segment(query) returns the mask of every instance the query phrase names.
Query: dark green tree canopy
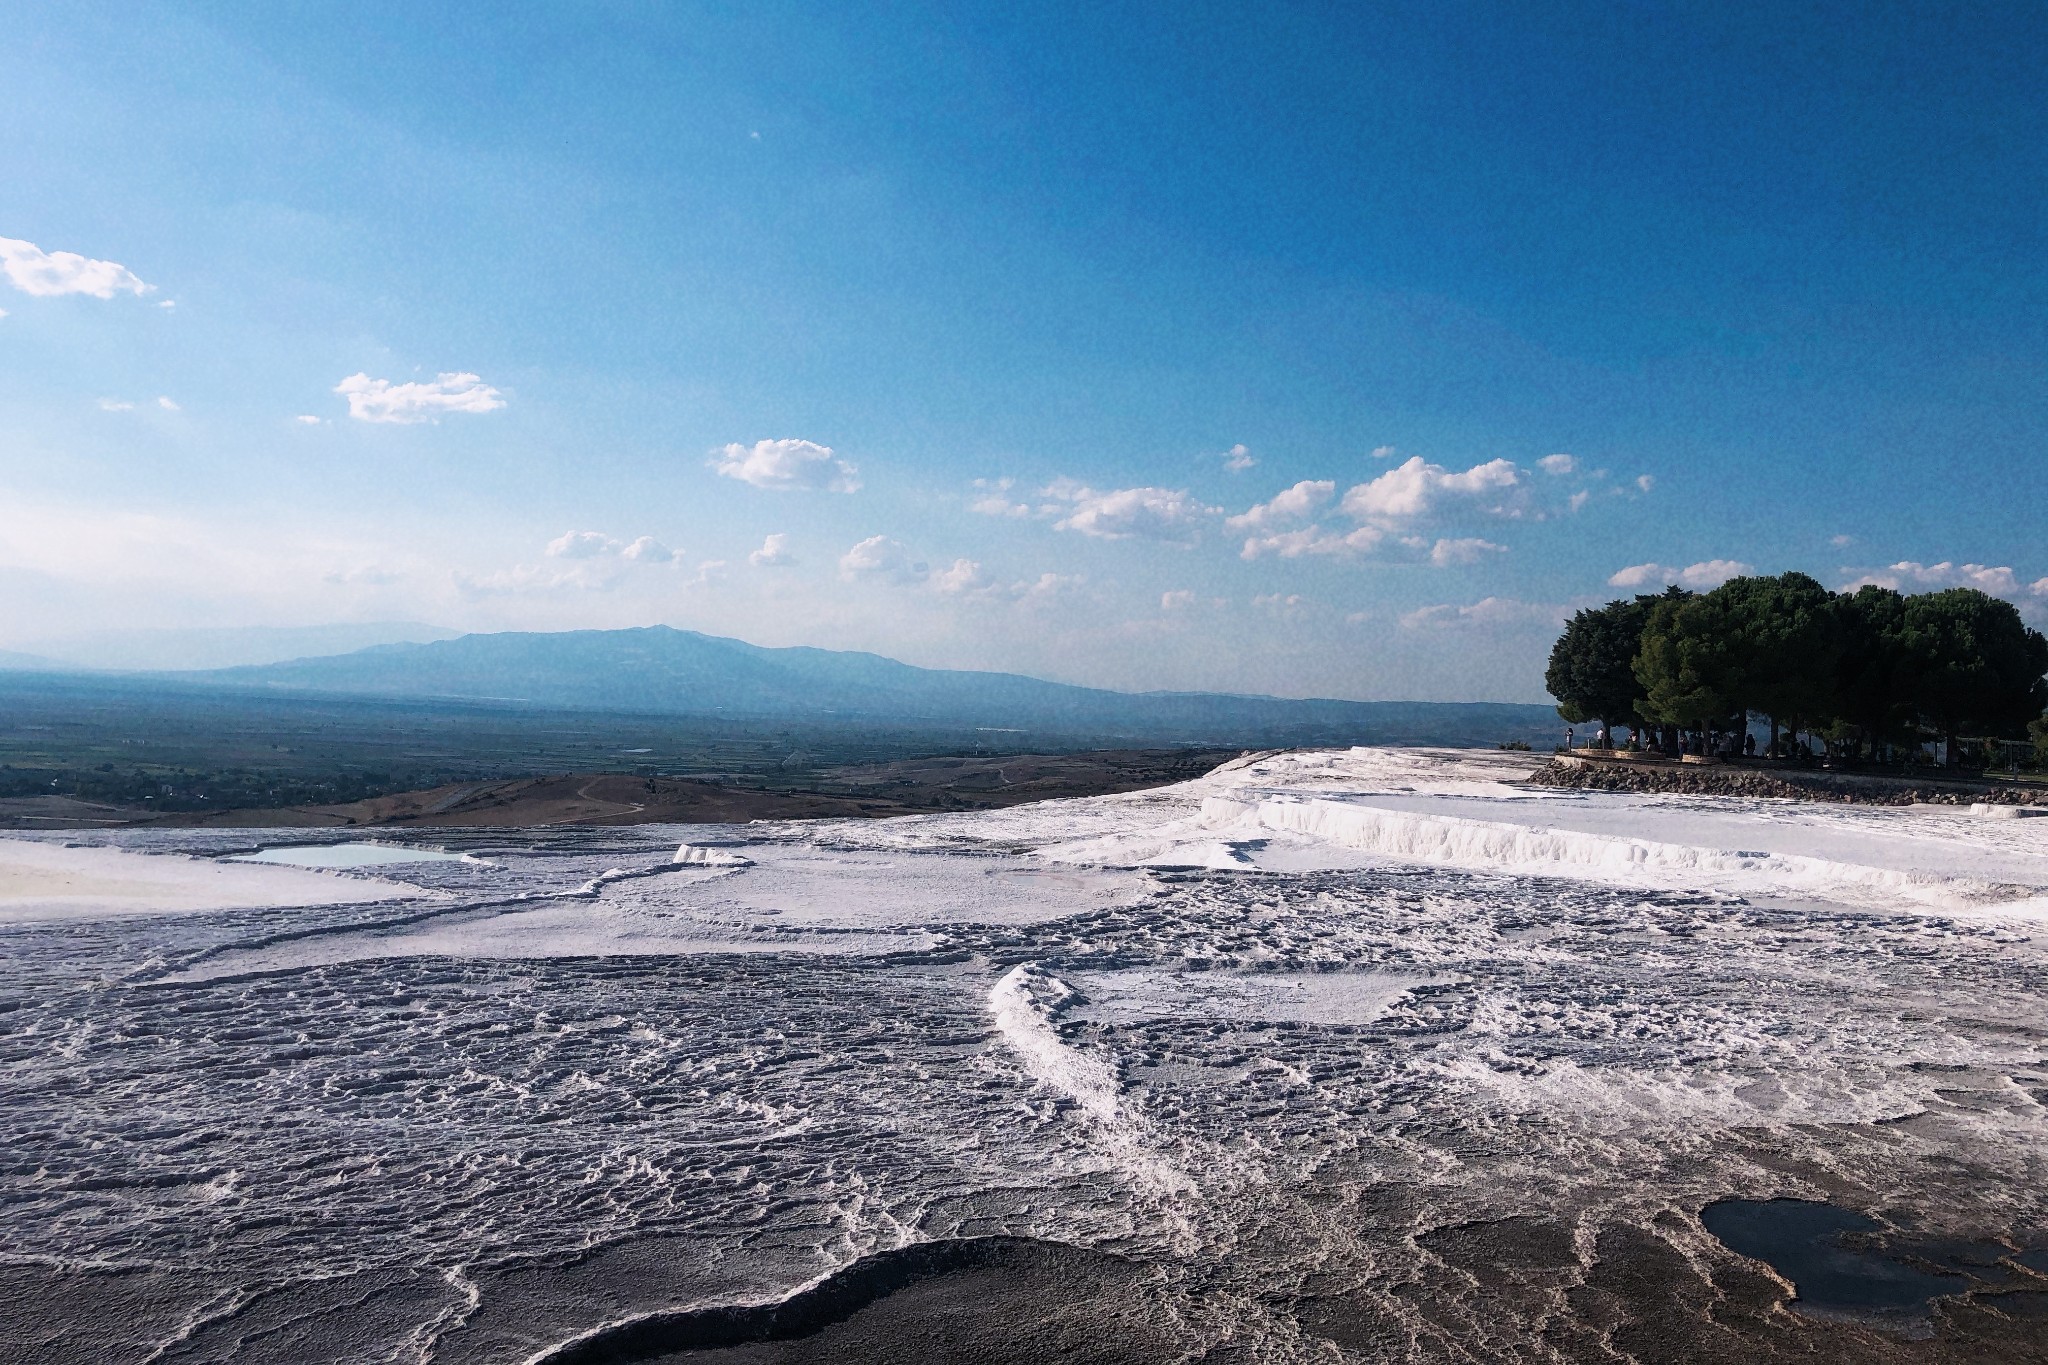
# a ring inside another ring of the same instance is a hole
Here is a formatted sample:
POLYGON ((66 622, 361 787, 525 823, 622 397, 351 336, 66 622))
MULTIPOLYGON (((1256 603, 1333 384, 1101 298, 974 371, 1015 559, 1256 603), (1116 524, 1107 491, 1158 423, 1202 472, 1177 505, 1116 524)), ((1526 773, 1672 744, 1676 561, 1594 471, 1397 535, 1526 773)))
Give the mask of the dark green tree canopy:
POLYGON ((1906 598, 1896 590, 1874 585, 1865 585, 1839 599, 1843 625, 1843 646, 1836 673, 1836 708, 1839 719, 1875 745, 1909 736, 1914 719, 1912 680, 1903 636, 1906 598))
POLYGON ((1564 718, 1707 729, 1762 713, 1774 723, 1826 732, 1830 744, 1869 745, 1873 753, 1898 741, 1917 745, 1931 731, 1945 740, 1953 763, 1961 736, 2008 739, 2043 730, 2048 690, 2048 638, 2027 626, 2013 605, 1974 589, 1954 589, 1908 597, 1877 585, 1838 595, 1804 574, 1740 577, 1702 595, 1678 590, 1581 611, 1571 619, 1552 651, 1545 680, 1564 718))
POLYGON ((1638 723, 1636 702, 1639 692, 1632 667, 1651 606, 1663 599, 1640 596, 1631 601, 1616 600, 1601 607, 1581 610, 1570 619, 1551 653, 1545 679, 1547 690, 1557 699, 1559 715, 1575 724, 1598 720, 1609 725, 1638 723))
POLYGON ((1974 589, 1958 588, 1907 598, 1902 612, 1901 639, 1912 692, 1923 714, 1948 738, 1969 730, 1999 738, 2019 737, 2048 704, 2048 638, 2026 626, 2013 605, 1974 589))

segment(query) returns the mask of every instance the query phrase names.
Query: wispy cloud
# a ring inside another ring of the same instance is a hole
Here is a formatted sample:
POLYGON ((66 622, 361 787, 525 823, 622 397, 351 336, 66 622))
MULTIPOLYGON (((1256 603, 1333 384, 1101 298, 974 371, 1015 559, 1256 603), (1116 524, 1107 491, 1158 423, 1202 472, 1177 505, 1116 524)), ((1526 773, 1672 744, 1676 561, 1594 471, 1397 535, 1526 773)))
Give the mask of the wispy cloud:
POLYGON ((1255 466, 1257 461, 1244 444, 1235 444, 1223 456, 1223 467, 1227 472, 1241 472, 1255 466))
POLYGON ((1548 627, 1562 623, 1569 615, 1568 608, 1553 604, 1533 603, 1500 596, 1489 596, 1470 604, 1443 604, 1427 606, 1400 616, 1401 627, 1412 630, 1449 629, 1494 629, 1537 626, 1548 627))
POLYGON ((1240 557, 1246 560, 1255 560, 1269 555, 1287 559, 1315 556, 1343 557, 1371 553, 1386 538, 1386 532, 1375 526, 1362 526, 1349 531, 1326 531, 1319 525, 1248 538, 1241 549, 1240 557))
POLYGON ((975 479, 972 486, 982 493, 970 503, 970 510, 981 515, 1008 518, 1028 518, 1034 514, 1034 509, 1028 504, 1013 500, 1009 492, 1015 485, 1014 479, 1003 478, 995 480, 975 479))
POLYGON ((1184 543, 1194 537, 1203 521, 1218 514, 1222 510, 1202 503, 1186 491, 1147 486, 1102 491, 1070 480, 1059 480, 1045 490, 1045 495, 1061 506, 1055 529, 1103 539, 1145 538, 1184 543))
POLYGON ((332 391, 346 398, 350 417, 370 423, 411 424, 434 421, 446 413, 487 413, 507 406, 499 391, 483 383, 477 374, 465 372, 443 372, 433 381, 396 384, 360 372, 341 381, 332 391))
POLYGON ((142 296, 153 288, 120 264, 63 251, 45 252, 26 240, 0 238, 0 271, 20 292, 43 297, 81 294, 103 299, 111 299, 117 292, 142 296))
POLYGON ((1576 473, 1580 465, 1575 456, 1568 453, 1554 453, 1543 457, 1536 462, 1539 468, 1549 474, 1561 476, 1576 473))
POLYGON ((717 474, 764 489, 779 491, 825 491, 851 494, 861 487, 856 466, 836 456, 831 448, 801 439, 760 440, 750 446, 733 442, 714 453, 708 464, 717 474))

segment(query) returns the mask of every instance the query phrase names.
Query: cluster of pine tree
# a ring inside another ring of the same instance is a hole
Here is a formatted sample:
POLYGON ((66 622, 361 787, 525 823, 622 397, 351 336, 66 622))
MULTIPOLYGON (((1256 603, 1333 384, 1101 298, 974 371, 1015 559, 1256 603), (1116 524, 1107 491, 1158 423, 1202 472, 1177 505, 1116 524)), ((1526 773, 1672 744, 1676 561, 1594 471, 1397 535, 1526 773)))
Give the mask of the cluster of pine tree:
POLYGON ((1704 594, 1677 589, 1581 611, 1571 619, 1552 651, 1545 682, 1565 720, 1644 729, 1668 746, 1678 735, 1745 734, 1751 715, 1769 720, 1774 750, 1780 731, 1812 734, 1836 758, 1876 760, 1917 753, 1927 740, 1942 741, 1949 764, 1960 761, 1960 738, 1997 741, 2029 737, 2048 748, 2048 638, 2027 626, 2011 603, 1964 587, 1911 596, 1873 585, 1837 594, 1803 573, 1738 578, 1704 594))

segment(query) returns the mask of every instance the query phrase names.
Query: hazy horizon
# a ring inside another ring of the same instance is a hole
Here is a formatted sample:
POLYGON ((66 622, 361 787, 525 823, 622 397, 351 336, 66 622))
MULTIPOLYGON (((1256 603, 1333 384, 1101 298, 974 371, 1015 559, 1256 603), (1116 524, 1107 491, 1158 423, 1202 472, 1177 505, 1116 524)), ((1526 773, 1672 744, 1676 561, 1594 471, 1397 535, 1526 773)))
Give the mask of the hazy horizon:
POLYGON ((0 58, 0 173, 11 190, 0 224, 0 650, 149 631, 335 630, 416 621, 459 632, 669 625, 761 643, 866 650, 926 667, 991 669, 1107 688, 1427 700, 1540 701, 1544 651, 1572 609, 1660 585, 1798 568, 1831 585, 1982 586, 2048 623, 2043 286, 2035 13, 1955 25, 1934 14, 1708 14, 1183 8, 1138 23, 1084 12, 784 7, 425 15, 378 4, 325 13, 217 3, 146 12, 30 3, 15 10, 0 58))

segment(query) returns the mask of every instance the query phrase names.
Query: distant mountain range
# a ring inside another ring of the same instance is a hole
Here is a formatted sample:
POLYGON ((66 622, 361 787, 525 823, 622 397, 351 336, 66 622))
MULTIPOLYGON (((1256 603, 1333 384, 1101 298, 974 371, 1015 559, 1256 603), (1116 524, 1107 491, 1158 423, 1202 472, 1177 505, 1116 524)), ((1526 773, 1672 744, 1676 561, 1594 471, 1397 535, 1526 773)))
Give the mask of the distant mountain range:
POLYGON ((28 652, 16 662, 0 650, 0 668, 76 668, 129 671, 169 671, 210 670, 345 653, 385 643, 413 643, 457 638, 462 632, 416 622, 371 622, 289 627, 150 628, 94 631, 25 642, 28 652))
POLYGON ((388 644, 332 656, 175 675, 182 680, 238 687, 678 716, 959 730, 1024 731, 1050 738, 1236 745, 1373 742, 1461 744, 1548 740, 1559 724, 1549 707, 1506 703, 1351 702, 1203 693, 1126 693, 1060 684, 1014 674, 918 668, 874 654, 807 648, 764 648, 731 639, 657 626, 613 631, 475 634, 424 643, 388 644))

